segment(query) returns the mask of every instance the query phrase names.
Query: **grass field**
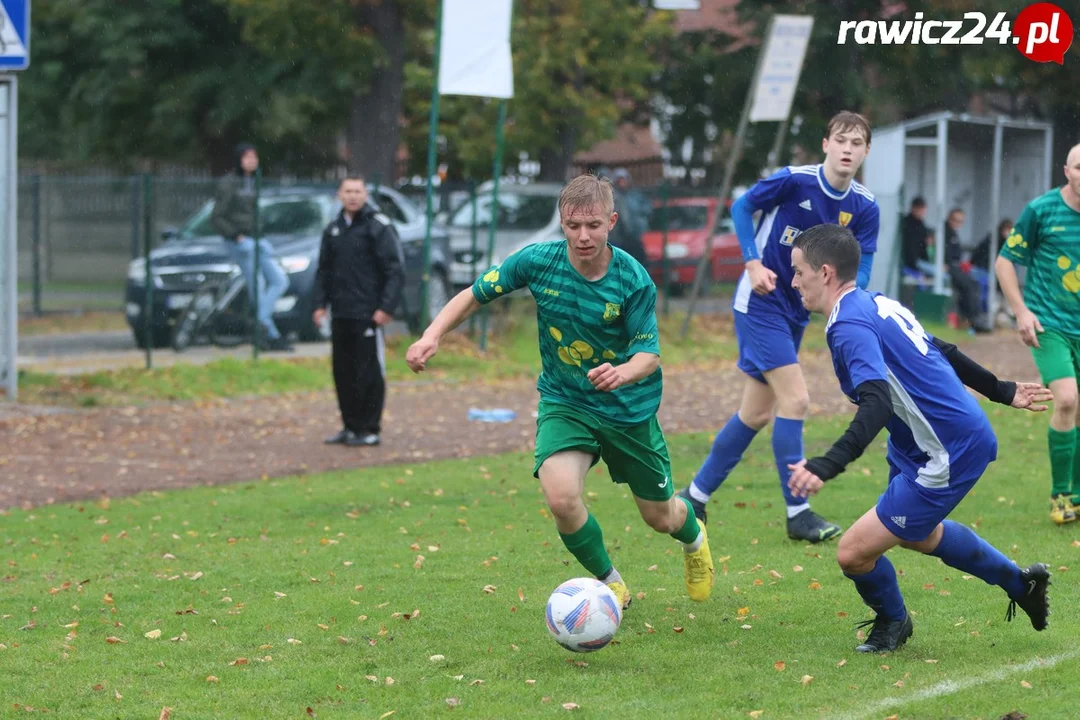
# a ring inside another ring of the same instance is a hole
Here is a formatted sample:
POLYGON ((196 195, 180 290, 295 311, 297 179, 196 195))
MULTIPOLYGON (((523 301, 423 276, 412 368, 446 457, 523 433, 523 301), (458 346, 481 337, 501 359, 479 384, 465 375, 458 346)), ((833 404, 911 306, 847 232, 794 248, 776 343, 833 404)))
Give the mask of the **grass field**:
MULTIPOLYGON (((684 592, 679 546, 643 526, 627 493, 601 470, 590 476, 587 501, 603 526, 612 556, 638 598, 626 614, 615 645, 591 655, 571 655, 548 638, 541 611, 553 587, 583 572, 561 545, 530 472, 531 459, 520 454, 192 489, 0 515, 4 551, 0 595, 0 716, 23 717, 31 707, 57 717, 157 717, 164 706, 179 718, 487 718, 564 716, 607 717, 766 718, 998 718, 1013 710, 1031 717, 1070 718, 1079 676, 1074 563, 1080 571, 1080 527, 1052 527, 1046 513, 1045 417, 993 408, 1001 445, 1000 459, 955 514, 1020 563, 1048 562, 1054 571, 1051 628, 1036 634, 1024 616, 1008 625, 1004 593, 928 558, 899 550, 891 554, 915 622, 916 634, 902 651, 885 656, 858 656, 854 624, 868 614, 834 562, 835 544, 815 547, 786 540, 768 437, 761 436, 710 507, 712 551, 718 562, 715 592, 707 603, 691 603, 684 592)), ((827 486, 814 505, 825 516, 850 526, 885 486, 883 453, 878 444, 847 473, 827 486)), ((677 486, 687 483, 711 443, 704 434, 671 437, 677 486)), ((808 424, 807 452, 821 450, 843 430, 840 419, 808 424)))
MULTIPOLYGON (((20 401, 32 404, 92 407, 142 404, 147 402, 186 400, 328 390, 333 388, 329 358, 263 359, 258 360, 226 358, 203 365, 184 363, 149 370, 132 368, 75 375, 64 375, 24 370, 20 376, 20 401)), ((540 369, 533 304, 521 299, 495 327, 486 352, 481 352, 475 340, 462 333, 447 337, 422 379, 474 381, 478 377, 497 379, 535 379, 540 369)), ((694 318, 686 338, 681 337, 682 313, 659 319, 664 368, 673 369, 705 366, 719 357, 735 357, 737 349, 730 315, 699 315, 694 318)), ((403 361, 412 336, 399 336, 387 342, 387 377, 392 383, 417 379, 403 361)), ((815 318, 805 334, 803 348, 807 353, 826 350, 820 318, 815 318)), ((964 335, 946 327, 927 327, 929 331, 955 343, 964 335)))

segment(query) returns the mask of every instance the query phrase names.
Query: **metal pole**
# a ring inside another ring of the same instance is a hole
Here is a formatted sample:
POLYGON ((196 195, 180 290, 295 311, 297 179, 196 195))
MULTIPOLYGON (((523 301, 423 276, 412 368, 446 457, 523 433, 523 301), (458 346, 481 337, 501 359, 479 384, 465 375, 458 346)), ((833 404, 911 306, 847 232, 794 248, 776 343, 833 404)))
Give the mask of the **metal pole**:
POLYGON ((935 268, 934 293, 940 295, 944 293, 944 227, 947 216, 948 210, 945 206, 946 200, 948 125, 948 119, 942 118, 937 121, 936 172, 936 200, 939 212, 939 216, 937 225, 934 262, 935 268))
MULTIPOLYGON (((746 96, 737 129, 732 150, 728 157, 721 189, 718 199, 717 222, 721 220, 727 208, 726 199, 730 192, 736 167, 744 146, 749 117, 757 85, 762 71, 765 48, 762 48, 759 52, 749 90, 746 96)), ((697 266, 693 288, 690 295, 688 309, 681 330, 681 336, 685 338, 689 329, 690 320, 695 310, 697 300, 706 270, 710 264, 713 234, 709 233, 706 238, 705 251, 697 266)), ((774 19, 771 16, 764 37, 770 38, 774 19)))
POLYGON ((131 176, 131 186, 132 190, 131 197, 131 255, 132 259, 139 257, 140 251, 140 215, 139 211, 140 185, 138 176, 131 176))
MULTIPOLYGON (((499 101, 498 120, 496 131, 496 146, 493 171, 494 175, 489 231, 489 239, 486 258, 488 262, 492 264, 494 256, 499 209, 498 201, 499 197, 500 178, 502 170, 502 159, 504 147, 504 130, 507 102, 504 98, 499 101)), ((483 314, 481 318, 481 335, 479 345, 481 351, 486 351, 487 341, 487 331, 489 314, 488 305, 485 305, 483 314)))
POLYGON ((144 322, 146 369, 152 369, 152 350, 154 343, 153 320, 153 277, 151 264, 152 236, 152 177, 147 173, 142 175, 143 195, 143 235, 145 266, 145 282, 144 311, 143 316, 144 322))
POLYGON ((431 238, 433 219, 433 177, 436 171, 437 151, 437 135, 439 120, 440 100, 439 76, 442 33, 443 2, 439 0, 436 11, 435 28, 435 44, 433 56, 433 82, 428 143, 425 227, 423 249, 423 271, 421 281, 419 317, 421 328, 425 328, 430 321, 428 310, 428 287, 431 271, 431 238))
POLYGON ((253 298, 252 307, 252 346, 253 360, 258 360, 260 346, 265 332, 258 319, 259 313, 260 289, 260 269, 261 249, 259 221, 259 202, 261 191, 261 163, 255 170, 255 192, 253 237, 254 243, 254 252, 253 259, 254 267, 251 277, 253 298))
POLYGON ((991 198, 990 221, 990 238, 988 264, 988 318, 989 326, 993 327, 998 313, 997 288, 995 265, 998 249, 998 225, 1000 221, 1000 207, 1003 137, 1003 126, 999 115, 995 121, 992 156, 991 198))
POLYGON ((41 204, 41 174, 35 174, 32 179, 32 229, 31 233, 33 289, 33 312, 35 316, 42 316, 42 309, 41 247, 40 226, 41 204))
MULTIPOLYGON (((470 278, 475 280, 476 274, 476 260, 478 236, 477 210, 478 208, 476 186, 475 180, 470 180, 469 186, 471 213, 471 225, 470 278)), ((470 315, 468 329, 471 337, 475 329, 476 314, 470 315)))
POLYGON ((661 184, 661 221, 662 231, 661 284, 664 290, 662 313, 666 318, 669 313, 669 302, 672 285, 670 274, 670 263, 668 255, 669 211, 668 207, 670 187, 666 178, 661 184))
POLYGON ((18 335, 17 246, 17 206, 18 156, 17 151, 18 127, 18 80, 16 75, 9 75, 8 80, 8 115, 7 120, 8 142, 8 152, 6 172, 8 177, 6 204, 6 250, 5 254, 6 270, 6 305, 5 340, 3 344, 6 355, 6 389, 7 399, 12 402, 17 401, 18 376, 17 359, 18 335))

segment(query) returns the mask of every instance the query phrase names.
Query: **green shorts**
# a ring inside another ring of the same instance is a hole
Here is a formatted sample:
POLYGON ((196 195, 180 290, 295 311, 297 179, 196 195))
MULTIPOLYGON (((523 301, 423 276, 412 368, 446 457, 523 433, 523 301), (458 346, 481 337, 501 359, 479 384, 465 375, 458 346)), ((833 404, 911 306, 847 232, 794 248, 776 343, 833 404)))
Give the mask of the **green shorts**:
POLYGON ((544 461, 553 454, 564 451, 579 450, 593 455, 593 466, 602 458, 614 482, 627 484, 635 497, 652 501, 666 501, 674 495, 670 459, 665 438, 656 417, 633 426, 614 426, 585 411, 565 405, 541 402, 538 411, 534 476, 539 477, 538 472, 544 461))
POLYGON ((1070 337, 1056 330, 1048 329, 1038 335, 1039 348, 1030 348, 1044 385, 1048 385, 1053 381, 1065 378, 1076 378, 1080 373, 1080 338, 1070 337))

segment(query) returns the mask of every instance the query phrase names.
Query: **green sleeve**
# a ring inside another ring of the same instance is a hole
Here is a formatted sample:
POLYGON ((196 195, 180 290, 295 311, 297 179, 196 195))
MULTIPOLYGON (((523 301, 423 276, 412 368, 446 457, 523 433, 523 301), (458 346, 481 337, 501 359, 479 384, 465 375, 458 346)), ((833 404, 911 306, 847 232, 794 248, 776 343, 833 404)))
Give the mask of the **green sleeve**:
POLYGON ((473 297, 481 304, 486 304, 498 298, 508 294, 527 285, 532 265, 531 259, 534 246, 530 245, 506 258, 501 265, 495 265, 477 279, 472 286, 473 297))
POLYGON ((1038 229, 1039 223, 1038 214, 1029 203, 1024 209, 1009 235, 999 251, 999 255, 1018 265, 1028 266, 1038 243, 1038 229))
POLYGON ((627 352, 628 357, 641 352, 660 355, 659 334, 655 310, 657 295, 655 285, 650 283, 631 294, 627 301, 624 315, 626 330, 630 337, 630 343, 627 352))

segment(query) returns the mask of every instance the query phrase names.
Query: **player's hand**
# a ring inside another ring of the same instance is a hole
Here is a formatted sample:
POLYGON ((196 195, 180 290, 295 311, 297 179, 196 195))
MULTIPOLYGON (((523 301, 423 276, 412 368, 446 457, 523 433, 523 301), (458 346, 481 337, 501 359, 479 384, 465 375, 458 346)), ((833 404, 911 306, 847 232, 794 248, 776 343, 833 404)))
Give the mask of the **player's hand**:
POLYGON ((1040 346, 1038 341, 1037 334, 1044 331, 1038 319, 1032 311, 1025 309, 1016 314, 1017 328, 1022 339, 1025 344, 1031 347, 1039 348, 1040 346))
POLYGON ((753 291, 761 295, 767 294, 773 291, 776 286, 776 273, 764 266, 760 260, 751 260, 746 266, 753 291))
POLYGON ((392 321, 392 316, 385 312, 377 309, 373 315, 372 320, 376 325, 381 327, 384 326, 392 321))
POLYGON ((608 392, 612 391, 628 382, 628 378, 620 366, 614 366, 610 363, 605 363, 594 368, 588 372, 587 376, 589 380, 597 390, 608 392))
POLYGON ((805 498, 817 494, 824 485, 824 481, 805 468, 806 460, 805 458, 794 464, 789 464, 788 467, 792 472, 788 482, 789 488, 794 496, 800 498, 805 498))
POLYGON ((1053 394, 1051 390, 1037 383, 1025 382, 1016 382, 1016 391, 1010 407, 1021 409, 1026 409, 1033 412, 1042 412, 1048 409, 1047 405, 1041 403, 1053 401, 1053 394))
POLYGON ((410 346, 406 354, 406 361, 411 370, 415 373, 420 373, 426 369, 426 362, 437 353, 438 345, 438 340, 425 337, 422 337, 410 346))
POLYGON ((324 308, 317 308, 313 313, 312 318, 315 325, 320 326, 323 324, 327 315, 327 310, 324 308))

